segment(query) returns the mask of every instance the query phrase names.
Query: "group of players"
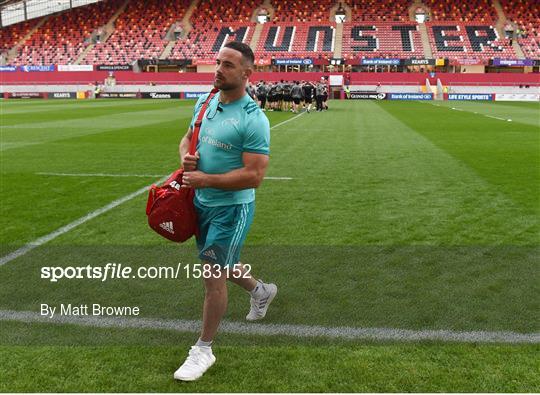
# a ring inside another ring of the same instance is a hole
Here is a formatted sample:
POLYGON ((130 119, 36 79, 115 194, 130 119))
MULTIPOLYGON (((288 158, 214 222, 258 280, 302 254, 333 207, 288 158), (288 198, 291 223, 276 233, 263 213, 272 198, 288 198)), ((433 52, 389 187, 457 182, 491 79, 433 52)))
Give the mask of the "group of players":
POLYGON ((309 81, 293 81, 291 82, 282 80, 275 83, 271 82, 267 83, 261 80, 256 86, 249 86, 250 94, 254 99, 256 98, 260 107, 264 111, 290 111, 294 113, 298 113, 300 109, 300 105, 308 113, 312 110, 313 102, 316 102, 316 111, 328 110, 327 99, 328 101, 328 86, 326 82, 313 83, 309 81))

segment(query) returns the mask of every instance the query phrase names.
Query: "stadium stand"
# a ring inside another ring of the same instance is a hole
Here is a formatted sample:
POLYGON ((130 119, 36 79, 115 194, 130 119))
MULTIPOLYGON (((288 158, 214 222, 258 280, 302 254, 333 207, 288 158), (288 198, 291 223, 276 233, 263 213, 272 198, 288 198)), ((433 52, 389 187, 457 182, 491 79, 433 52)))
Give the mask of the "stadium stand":
MULTIPOLYGON (((157 59, 163 56, 169 59, 192 59, 195 65, 200 60, 210 60, 226 41, 235 40, 254 45, 255 57, 267 65, 270 58, 303 57, 318 59, 333 57, 338 47, 340 56, 350 60, 365 57, 406 58, 425 58, 424 46, 431 49, 432 57, 448 58, 452 61, 463 59, 475 59, 485 64, 494 57, 514 59, 522 52, 514 48, 511 37, 502 37, 495 26, 500 26, 499 16, 492 0, 424 0, 420 3, 406 0, 319 0, 298 2, 286 0, 200 0, 188 18, 183 19, 193 0, 128 0, 127 6, 115 21, 109 38, 87 49, 88 53, 80 63, 101 65, 130 64, 139 59, 157 59), (422 26, 410 20, 409 8, 423 3, 431 18, 426 24, 427 38, 422 26), (351 10, 351 20, 338 27, 332 20, 331 10, 340 5, 351 10), (270 22, 260 26, 254 20, 255 12, 263 6, 272 10, 270 22), (170 46, 167 34, 175 24, 182 27, 182 32, 170 46)), ((11 65, 73 64, 89 44, 97 29, 103 28, 127 0, 106 0, 57 14, 49 15, 42 25, 18 49, 17 56, 9 60, 11 65)), ((537 59, 540 55, 540 11, 537 0, 499 0, 507 19, 517 28, 516 39, 526 57, 537 59)), ((29 21, 9 26, 0 30, 1 52, 7 53, 43 19, 34 19, 29 21)))
POLYGON ((508 19, 512 22, 516 24, 520 32, 516 32, 518 36, 518 42, 526 56, 530 58, 540 58, 540 7, 537 0, 500 0, 505 13, 508 19))
POLYGON ((420 57, 424 57, 424 53, 420 36, 417 25, 413 23, 386 22, 366 23, 362 24, 358 22, 356 23, 345 23, 343 29, 343 46, 342 53, 345 58, 351 58, 355 56, 401 58, 420 57))
POLYGON ((465 1, 453 0, 423 0, 425 5, 431 10, 432 21, 448 21, 471 22, 479 23, 483 25, 487 23, 491 24, 497 21, 497 13, 491 0, 469 0, 465 1))
POLYGON ((218 2, 210 0, 201 0, 191 18, 192 23, 196 23, 202 21, 214 24, 216 23, 233 22, 246 23, 251 21, 251 18, 256 8, 260 6, 261 2, 260 0, 244 0, 240 1, 232 0, 222 0, 218 2))
POLYGON ((483 24, 473 23, 439 22, 427 22, 426 25, 433 54, 438 57, 446 57, 450 59, 472 58, 487 62, 490 58, 497 57, 515 58, 516 55, 508 40, 500 37, 495 27, 483 24))
POLYGON ((0 52, 4 53, 11 49, 21 40, 28 34, 33 27, 37 25, 37 20, 32 20, 19 23, 0 29, 0 52))
POLYGON ((176 59, 199 59, 212 58, 212 54, 218 51, 222 44, 228 41, 233 40, 244 42, 249 44, 253 35, 256 24, 250 21, 255 10, 259 5, 259 1, 251 0, 245 0, 240 2, 231 0, 225 0, 218 3, 210 0, 202 0, 198 5, 190 19, 192 27, 186 37, 178 40, 171 53, 171 58, 176 59))
POLYGON ((245 23, 225 22, 218 24, 207 22, 198 22, 190 32, 186 39, 182 39, 178 41, 173 49, 170 57, 174 59, 203 59, 212 58, 213 54, 217 53, 223 44, 232 40, 243 42, 249 44, 253 35, 256 23, 245 23))
POLYGON ((330 8, 336 4, 336 0, 315 0, 307 2, 297 2, 286 0, 271 0, 275 12, 274 15, 273 22, 303 23, 308 22, 328 23, 330 20, 330 8))
POLYGON ((96 45, 85 58, 85 63, 96 64, 130 64, 134 61, 141 58, 158 58, 166 46, 165 35, 173 23, 181 21, 187 8, 191 2, 190 0, 148 0, 146 1, 131 1, 125 10, 116 21, 114 32, 106 42, 96 45))
POLYGON ((411 1, 407 0, 350 0, 344 3, 351 7, 352 13, 352 22, 362 22, 366 21, 375 22, 409 22, 408 11, 411 1))
POLYGON ((255 51, 256 56, 263 57, 316 57, 331 56, 334 50, 335 34, 335 23, 325 22, 308 22, 300 24, 296 24, 288 22, 273 22, 265 24, 263 28, 261 36, 255 51))
MULTIPOLYGON (((95 30, 106 23, 119 6, 121 0, 109 0, 111 1, 100 2, 55 15, 50 16, 42 26, 37 29, 18 51, 16 58, 10 63, 14 65, 35 64, 72 64, 88 43, 87 41, 95 30)), ((36 20, 30 22, 36 25, 36 20)))

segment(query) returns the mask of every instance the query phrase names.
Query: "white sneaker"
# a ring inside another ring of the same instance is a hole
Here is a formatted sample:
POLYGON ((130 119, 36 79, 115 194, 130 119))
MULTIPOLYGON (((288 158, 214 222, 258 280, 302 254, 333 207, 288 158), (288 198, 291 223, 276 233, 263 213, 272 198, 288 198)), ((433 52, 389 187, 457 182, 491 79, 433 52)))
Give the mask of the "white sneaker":
POLYGON ((193 381, 199 378, 215 363, 216 359, 212 352, 211 347, 192 346, 186 359, 182 366, 174 373, 174 379, 185 381, 193 381))
POLYGON ((277 286, 274 284, 268 284, 262 283, 264 293, 263 297, 256 299, 252 296, 250 300, 251 307, 249 312, 246 318, 249 321, 254 321, 259 320, 265 317, 267 311, 270 304, 276 296, 277 292, 277 286))

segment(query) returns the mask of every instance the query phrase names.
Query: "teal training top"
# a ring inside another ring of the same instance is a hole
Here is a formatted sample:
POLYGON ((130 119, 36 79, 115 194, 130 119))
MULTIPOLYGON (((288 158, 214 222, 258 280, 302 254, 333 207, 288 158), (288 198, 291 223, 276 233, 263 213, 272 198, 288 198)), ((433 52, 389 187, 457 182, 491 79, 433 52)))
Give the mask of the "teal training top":
MULTIPOLYGON (((243 167, 242 154, 245 152, 269 155, 270 135, 269 121, 265 115, 251 97, 247 94, 236 101, 226 104, 219 103, 219 93, 217 93, 209 103, 200 129, 197 147, 200 157, 198 164, 198 170, 211 174, 222 174, 243 167)), ((238 190, 227 190, 212 188, 196 189, 196 198, 204 205, 213 207, 249 203, 255 200, 255 192, 253 188, 238 190)), ((191 127, 193 128, 199 112, 208 94, 200 97, 195 107, 191 127)))

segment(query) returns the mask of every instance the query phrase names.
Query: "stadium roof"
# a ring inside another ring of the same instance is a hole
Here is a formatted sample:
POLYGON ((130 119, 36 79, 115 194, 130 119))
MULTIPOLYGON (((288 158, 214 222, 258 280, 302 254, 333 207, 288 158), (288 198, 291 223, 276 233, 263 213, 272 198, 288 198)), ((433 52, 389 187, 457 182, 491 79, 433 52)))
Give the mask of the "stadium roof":
POLYGON ((77 7, 97 2, 102 0, 24 0, 0 0, 0 22, 2 27, 27 20, 55 13, 77 7))

